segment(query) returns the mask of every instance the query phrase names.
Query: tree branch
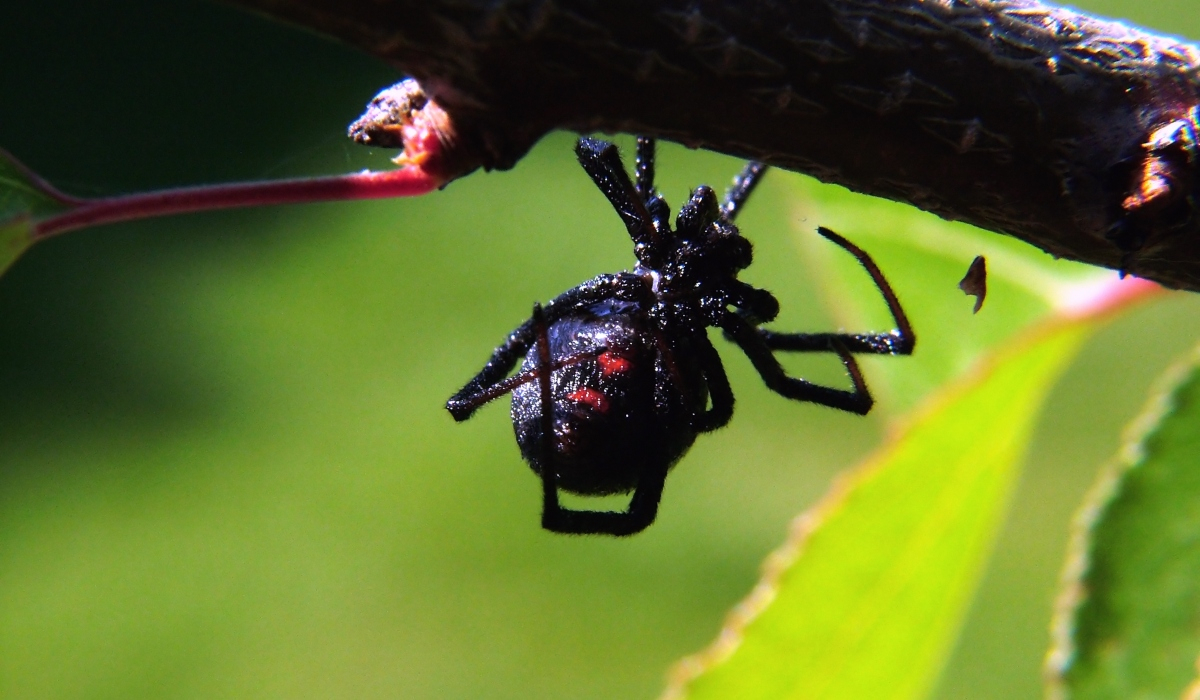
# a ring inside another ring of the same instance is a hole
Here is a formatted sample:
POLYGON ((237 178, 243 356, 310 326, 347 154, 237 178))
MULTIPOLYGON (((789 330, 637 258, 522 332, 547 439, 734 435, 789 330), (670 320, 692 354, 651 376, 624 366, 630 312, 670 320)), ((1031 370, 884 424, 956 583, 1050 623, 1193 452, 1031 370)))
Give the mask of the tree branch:
POLYGON ((1030 0, 511 0, 232 0, 340 38, 396 65, 417 79, 454 122, 463 169, 511 167, 548 130, 634 132, 758 160, 1020 238, 1054 255, 1127 271, 1172 287, 1200 290, 1200 221, 1196 209, 1200 47, 1030 0))

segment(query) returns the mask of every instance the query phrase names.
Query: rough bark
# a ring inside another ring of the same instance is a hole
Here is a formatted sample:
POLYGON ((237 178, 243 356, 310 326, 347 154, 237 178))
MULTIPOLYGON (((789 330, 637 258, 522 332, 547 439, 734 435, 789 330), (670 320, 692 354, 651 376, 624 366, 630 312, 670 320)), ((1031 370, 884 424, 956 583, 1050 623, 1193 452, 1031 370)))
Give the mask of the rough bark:
POLYGON ((453 120, 463 170, 510 167, 549 129, 640 133, 766 162, 1023 239, 1054 255, 1123 270, 1173 287, 1200 290, 1200 219, 1196 211, 1200 85, 1200 47, 1030 0, 361 0, 232 0, 236 3, 337 37, 391 62, 416 79, 453 120))

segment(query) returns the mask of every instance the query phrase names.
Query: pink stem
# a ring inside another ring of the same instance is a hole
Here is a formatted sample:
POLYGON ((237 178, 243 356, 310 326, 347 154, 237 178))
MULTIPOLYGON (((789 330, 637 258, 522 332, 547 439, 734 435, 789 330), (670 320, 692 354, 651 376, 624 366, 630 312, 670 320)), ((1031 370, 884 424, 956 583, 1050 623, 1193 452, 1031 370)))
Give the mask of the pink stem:
POLYGON ((421 195, 432 191, 445 184, 445 180, 433 176, 419 167, 409 166, 401 169, 379 172, 368 171, 340 176, 190 187, 99 199, 80 199, 63 195, 47 185, 47 189, 73 208, 65 212, 39 221, 34 228, 33 239, 39 240, 84 227, 116 222, 182 213, 237 207, 324 201, 370 199, 421 195))

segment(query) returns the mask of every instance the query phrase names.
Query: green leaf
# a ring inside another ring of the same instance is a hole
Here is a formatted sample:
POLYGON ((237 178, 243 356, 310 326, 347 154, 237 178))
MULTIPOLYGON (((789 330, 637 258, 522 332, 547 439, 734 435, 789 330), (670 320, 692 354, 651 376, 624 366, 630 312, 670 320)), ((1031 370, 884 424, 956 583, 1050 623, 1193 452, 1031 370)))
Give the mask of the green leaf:
POLYGON ((0 275, 34 242, 34 225, 35 219, 63 211, 71 207, 67 199, 29 170, 4 150, 0 149, 0 275))
POLYGON ((69 200, 4 150, 0 148, 0 221, 5 221, 22 216, 43 217, 64 211, 72 206, 69 200))
POLYGON ((1079 515, 1055 625, 1055 646, 1048 660, 1052 689, 1057 696, 1078 699, 1123 698, 1181 698, 1197 675, 1196 664, 1200 651, 1200 468, 1200 348, 1187 362, 1172 369, 1160 382, 1147 408, 1130 429, 1131 435, 1121 456, 1105 469, 1079 515))
POLYGON ((948 655, 999 528, 1040 408, 1050 386, 1075 355, 1092 324, 1059 324, 997 359, 945 392, 894 441, 843 482, 825 501, 796 521, 791 540, 769 560, 765 579, 742 605, 712 649, 680 664, 666 696, 670 698, 808 699, 919 698, 928 693, 948 655))

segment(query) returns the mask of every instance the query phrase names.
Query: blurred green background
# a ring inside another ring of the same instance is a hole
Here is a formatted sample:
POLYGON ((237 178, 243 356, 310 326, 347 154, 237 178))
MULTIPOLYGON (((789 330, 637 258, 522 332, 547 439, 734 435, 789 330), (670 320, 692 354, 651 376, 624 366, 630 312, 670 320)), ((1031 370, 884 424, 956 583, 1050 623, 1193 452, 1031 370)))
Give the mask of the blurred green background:
MULTIPOLYGON (((630 541, 552 536, 538 529, 539 485, 518 456, 503 402, 456 426, 441 406, 530 308, 590 276, 630 265, 629 242, 615 216, 574 162, 569 134, 555 134, 511 172, 474 175, 433 196, 410 201, 316 205, 178 217, 78 232, 33 248, 0 282, 0 695, 6 698, 651 698, 670 663, 710 642, 728 609, 756 582, 760 562, 782 539, 790 518, 823 494, 833 476, 871 451, 910 396, 884 394, 884 409, 864 420, 769 394, 740 354, 721 344, 739 403, 732 425, 701 440, 670 478, 658 524, 630 541)), ((374 92, 399 77, 390 67, 319 37, 211 3, 75 2, 8 6, 0 26, 0 144, 70 193, 96 195, 174 185, 388 167, 387 156, 348 145, 343 130, 374 92)), ((1097 336, 1051 398, 1005 532, 938 693, 939 698, 1037 698, 1050 609, 1069 517, 1156 373, 1199 338, 1197 297, 1177 293, 1122 317, 1097 336)), ((819 290, 823 259, 797 240, 818 223, 803 214, 870 203, 775 172, 740 221, 758 253, 747 280, 777 291, 785 306, 781 327, 816 329, 836 325, 819 290)), ((936 270, 887 265, 903 256, 885 247, 876 255, 919 321, 969 338, 1004 335, 987 321, 1009 302, 995 290, 978 318, 960 295, 960 318, 933 320, 924 299, 951 296, 968 259, 936 270)), ((666 197, 675 205, 699 181, 723 185, 740 164, 731 158, 666 147, 659 168, 666 197)), ((1092 0, 1085 8, 1200 38, 1195 0, 1092 0)), ((922 331, 918 354, 963 341, 922 331)), ((837 381, 837 362, 803 364, 810 376, 837 381)))

